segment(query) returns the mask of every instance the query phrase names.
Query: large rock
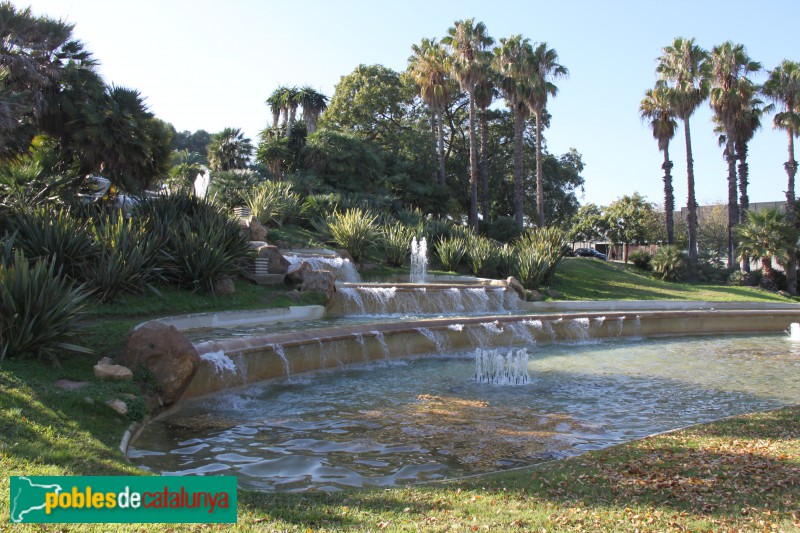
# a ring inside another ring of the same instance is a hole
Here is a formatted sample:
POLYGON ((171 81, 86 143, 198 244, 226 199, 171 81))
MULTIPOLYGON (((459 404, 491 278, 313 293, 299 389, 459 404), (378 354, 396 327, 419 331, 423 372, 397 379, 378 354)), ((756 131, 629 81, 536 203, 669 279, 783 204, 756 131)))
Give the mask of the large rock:
POLYGON ((524 300, 526 297, 526 290, 519 280, 512 276, 507 278, 507 282, 508 286, 516 292, 520 298, 524 300))
POLYGON ((303 283, 305 276, 314 270, 309 263, 305 261, 300 262, 290 266, 285 275, 294 283, 303 283))
POLYGON ((214 289, 214 294, 218 296, 222 296, 235 294, 235 285, 233 279, 229 277, 224 277, 216 280, 213 285, 214 289))
POLYGON ((200 357, 191 342, 173 326, 152 321, 142 326, 131 334, 125 347, 118 360, 129 367, 135 369, 142 365, 152 373, 160 388, 160 397, 164 405, 170 405, 179 399, 193 378, 200 364, 200 357))
POLYGON ((335 289, 335 273, 325 270, 313 270, 305 274, 302 284, 299 288, 303 291, 314 292, 319 292, 325 294, 329 301, 332 296, 335 289))
POLYGON ((258 252, 258 257, 266 257, 269 261, 269 268, 268 273, 273 274, 286 274, 291 264, 279 251, 278 246, 268 245, 259 247, 258 252))
POLYGON ((267 229, 261 224, 257 218, 253 216, 252 218, 251 216, 248 222, 250 234, 250 241, 267 241, 267 229))
POLYGON ((133 379, 133 374, 129 367, 119 365, 111 364, 110 359, 104 358, 93 367, 94 374, 97 379, 104 381, 128 381, 133 379))

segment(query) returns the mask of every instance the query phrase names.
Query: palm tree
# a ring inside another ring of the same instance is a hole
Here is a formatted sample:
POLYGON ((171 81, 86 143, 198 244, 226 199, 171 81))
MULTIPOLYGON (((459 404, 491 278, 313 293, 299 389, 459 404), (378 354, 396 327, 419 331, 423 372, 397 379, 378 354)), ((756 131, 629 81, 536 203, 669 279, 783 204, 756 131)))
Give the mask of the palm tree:
POLYGON ((461 88, 469 94, 469 131, 470 153, 470 201, 469 224, 476 231, 478 227, 477 198, 478 168, 478 159, 475 129, 475 93, 476 87, 486 76, 487 65, 489 61, 487 48, 493 44, 493 39, 488 35, 486 27, 482 22, 475 23, 474 19, 456 21, 453 27, 448 29, 448 35, 441 41, 450 48, 452 59, 452 73, 458 78, 461 88))
POLYGON ((529 108, 527 104, 531 97, 532 88, 532 62, 533 50, 528 39, 524 38, 520 35, 513 35, 507 39, 501 37, 500 45, 494 49, 494 67, 498 75, 498 85, 514 118, 514 165, 513 169, 514 191, 514 209, 516 226, 521 232, 524 223, 523 198, 523 135, 526 119, 529 115, 529 108))
POLYGON ((281 115, 283 102, 282 101, 282 91, 286 88, 282 87, 279 87, 271 94, 265 102, 269 107, 271 112, 273 121, 272 124, 272 129, 277 129, 281 115))
POLYGON ((548 98, 556 96, 558 89, 553 80, 567 76, 568 72, 567 68, 557 63, 558 57, 557 52, 553 49, 547 49, 547 43, 538 43, 533 52, 532 62, 533 72, 533 90, 528 104, 536 120, 536 154, 537 176, 537 202, 538 226, 543 227, 545 223, 544 210, 544 193, 542 155, 542 124, 548 98))
POLYGON ((169 172, 170 182, 174 190, 193 190, 194 184, 197 177, 204 169, 200 154, 183 149, 173 152, 171 164, 173 164, 169 172))
POLYGON ((708 53, 695 44, 695 40, 679 37, 674 39, 672 44, 663 48, 657 69, 663 83, 670 84, 675 91, 674 107, 676 115, 683 121, 686 150, 687 178, 687 187, 688 191, 687 206, 688 211, 687 222, 689 238, 689 258, 692 263, 697 262, 697 204, 695 194, 695 184, 689 119, 694 112, 708 96, 707 69, 708 53))
POLYGON ((253 147, 249 138, 245 138, 240 129, 236 128, 225 128, 223 131, 214 135, 211 142, 208 146, 208 159, 211 170, 217 172, 245 168, 253 151, 253 147))
POLYGON ((656 88, 647 90, 644 98, 640 104, 640 115, 643 120, 649 121, 654 137, 657 141, 659 150, 664 153, 664 162, 662 166, 664 173, 664 204, 668 245, 674 244, 674 224, 673 215, 675 207, 671 171, 673 164, 669 157, 669 144, 675 134, 677 123, 675 119, 674 100, 674 90, 664 86, 657 86, 656 88))
POLYGON ((713 48, 711 56, 711 77, 713 85, 711 92, 711 105, 720 123, 724 126, 726 141, 725 155, 728 165, 728 268, 733 268, 735 264, 735 243, 733 229, 739 222, 739 213, 737 195, 737 183, 735 141, 735 128, 737 119, 745 105, 743 84, 750 83, 746 76, 761 69, 760 63, 753 61, 747 54, 743 45, 728 41, 713 48))
POLYGON ((318 92, 309 86, 305 86, 299 89, 297 98, 303 109, 303 118, 306 124, 308 134, 312 133, 316 130, 319 117, 326 108, 329 100, 327 96, 318 92))
POLYGON ((778 209, 769 209, 760 211, 750 211, 746 212, 747 222, 736 229, 739 240, 738 255, 743 262, 753 259, 762 261, 763 276, 774 281, 774 272, 772 266, 773 259, 784 265, 795 261, 790 252, 795 245, 797 238, 797 231, 784 214, 778 209))
MULTIPOLYGON (((769 72, 769 76, 762 89, 762 93, 769 99, 775 103, 767 108, 770 112, 776 104, 780 109, 774 118, 774 127, 785 130, 788 135, 788 160, 784 165, 788 179, 786 194, 786 206, 787 220, 795 226, 797 222, 795 215, 796 206, 795 187, 795 180, 798 164, 794 157, 794 137, 800 135, 800 63, 792 61, 784 60, 779 66, 769 72)), ((796 294, 796 288, 797 266, 796 261, 789 261, 787 267, 787 291, 791 294, 796 294)), ((792 258, 796 255, 795 246, 791 247, 792 258)))
POLYGON ((479 131, 480 146, 479 155, 479 166, 480 200, 482 215, 484 222, 489 222, 489 178, 488 174, 489 156, 489 126, 488 109, 495 97, 496 93, 496 89, 494 85, 496 74, 490 70, 489 74, 483 82, 476 86, 475 97, 476 106, 478 107, 479 131))
POLYGON ((297 108, 300 106, 300 92, 297 87, 292 87, 286 88, 283 94, 283 104, 288 113, 287 117, 285 135, 289 136, 295 121, 297 108))
POLYGON ((449 58, 444 48, 434 39, 423 38, 420 45, 412 45, 413 54, 408 60, 411 77, 420 88, 420 96, 428 107, 435 122, 436 133, 435 138, 435 149, 437 164, 437 180, 440 186, 445 186, 445 170, 443 121, 442 114, 450 99, 449 58))

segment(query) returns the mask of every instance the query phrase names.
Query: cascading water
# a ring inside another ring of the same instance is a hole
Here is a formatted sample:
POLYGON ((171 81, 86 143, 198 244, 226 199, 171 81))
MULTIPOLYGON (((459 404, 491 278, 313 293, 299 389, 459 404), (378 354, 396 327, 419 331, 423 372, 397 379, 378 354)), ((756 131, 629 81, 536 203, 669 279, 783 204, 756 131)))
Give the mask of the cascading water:
POLYGON ((800 323, 791 323, 789 332, 790 334, 790 340, 793 341, 800 341, 800 323))
POLYGON ((411 283, 422 284, 426 283, 427 257, 427 245, 426 238, 423 236, 419 242, 415 236, 411 242, 411 260, 410 279, 411 283))
POLYGON ((361 277, 352 262, 348 259, 336 256, 307 255, 287 254, 284 257, 288 260, 291 265, 296 265, 306 261, 313 270, 327 270, 333 272, 337 280, 352 283, 361 281, 361 277))
POLYGON ((506 384, 517 385, 527 383, 529 379, 528 368, 529 355, 526 349, 512 350, 507 351, 494 349, 486 350, 478 348, 475 353, 476 381, 494 384, 506 384))
POLYGON ((205 198, 208 188, 210 181, 210 173, 206 170, 197 175, 194 184, 195 195, 200 198, 205 198))

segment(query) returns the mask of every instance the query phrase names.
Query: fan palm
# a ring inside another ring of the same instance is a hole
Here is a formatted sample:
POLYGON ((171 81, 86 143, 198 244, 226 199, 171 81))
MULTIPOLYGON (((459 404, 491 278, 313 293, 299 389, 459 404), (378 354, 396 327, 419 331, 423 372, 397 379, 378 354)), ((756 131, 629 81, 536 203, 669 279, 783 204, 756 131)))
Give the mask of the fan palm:
POLYGON ((444 48, 434 39, 424 38, 419 45, 412 45, 413 54, 408 60, 411 77, 420 88, 420 96, 428 107, 436 123, 436 137, 437 180, 440 186, 445 186, 444 134, 442 114, 450 99, 451 93, 449 74, 449 58, 444 48))
POLYGON ((749 73, 756 72, 761 69, 760 63, 753 61, 747 54, 743 45, 728 41, 713 48, 711 56, 711 78, 713 86, 711 90, 711 105, 720 123, 724 126, 726 139, 725 155, 728 165, 728 269, 735 265, 735 243, 733 229, 739 222, 739 215, 737 193, 736 157, 735 148, 735 129, 737 118, 742 112, 745 102, 743 84, 751 83, 746 78, 749 73))
POLYGON ((307 127, 307 133, 310 134, 316 130, 319 117, 326 108, 329 100, 327 96, 318 92, 308 85, 300 88, 297 95, 297 99, 303 110, 303 118, 307 127))
POLYGON ((522 230, 524 221, 523 216, 523 133, 526 119, 529 115, 529 108, 527 103, 531 97, 532 87, 532 74, 531 70, 533 51, 529 41, 520 35, 513 35, 507 39, 501 37, 500 45, 494 49, 494 67, 498 74, 498 84, 508 106, 511 110, 514 120, 514 165, 513 169, 514 191, 514 210, 517 229, 522 230))
POLYGON ((657 141, 659 150, 664 153, 664 162, 662 166, 664 173, 664 204, 668 244, 674 244, 674 224, 673 215, 675 207, 671 171, 673 164, 669 157, 669 144, 675 134, 677 126, 673 104, 674 100, 674 90, 664 86, 657 86, 656 88, 647 90, 644 98, 640 104, 640 115, 642 119, 649 122, 654 137, 657 141))
POLYGON ((567 76, 568 72, 567 68, 557 63, 558 59, 557 52, 553 49, 547 49, 547 42, 538 44, 533 50, 532 64, 533 72, 533 90, 528 104, 536 120, 536 155, 537 177, 537 204, 538 226, 542 228, 545 224, 544 209, 544 195, 542 153, 542 123, 545 119, 544 115, 548 98, 556 96, 558 89, 553 80, 567 76))
POLYGON ((690 262, 695 263, 697 259, 697 207, 691 143, 691 135, 689 119, 694 112, 708 96, 707 72, 708 68, 708 52, 696 45, 694 39, 679 37, 674 39, 672 44, 662 49, 662 55, 658 58, 659 64, 656 70, 660 75, 662 83, 671 87, 675 90, 674 106, 676 114, 683 122, 686 151, 687 177, 687 207, 688 211, 687 222, 689 238, 689 248, 688 253, 690 262))
POLYGON ((285 87, 280 87, 275 90, 272 93, 265 102, 268 106, 272 115, 273 122, 272 123, 272 128, 277 130, 282 110, 282 92, 285 87))
POLYGON ((450 48, 453 60, 451 67, 454 75, 458 78, 461 88, 469 94, 469 132, 470 154, 470 200, 469 225, 477 231, 478 226, 477 201, 478 163, 475 128, 475 87, 485 79, 489 57, 487 49, 494 42, 487 32, 486 26, 481 22, 476 23, 474 19, 456 21, 453 27, 448 29, 448 35, 441 41, 450 48))
POLYGON ((773 259, 784 265, 791 262, 790 249, 795 246, 797 238, 797 231, 778 208, 759 211, 747 211, 747 223, 738 227, 736 232, 739 239, 738 255, 744 262, 753 259, 762 261, 762 272, 764 277, 774 280, 774 272, 772 266, 773 259))
POLYGON ((208 158, 210 169, 216 172, 245 168, 253 151, 253 147, 249 138, 245 138, 240 129, 236 128, 225 128, 223 131, 214 135, 211 142, 208 146, 208 158))
MULTIPOLYGON (((790 223, 796 224, 795 178, 798 164, 794 157, 794 138, 800 134, 800 63, 792 61, 784 60, 781 65, 769 72, 769 76, 762 89, 762 93, 775 103, 769 107, 770 112, 776 104, 780 109, 774 118, 774 128, 786 130, 788 137, 788 160, 784 165, 788 179, 786 194, 786 207, 787 217, 790 223)), ((790 294, 796 294, 796 277, 797 267, 796 262, 792 261, 787 264, 787 289, 790 294)), ((796 254, 793 249, 792 255, 796 254)))

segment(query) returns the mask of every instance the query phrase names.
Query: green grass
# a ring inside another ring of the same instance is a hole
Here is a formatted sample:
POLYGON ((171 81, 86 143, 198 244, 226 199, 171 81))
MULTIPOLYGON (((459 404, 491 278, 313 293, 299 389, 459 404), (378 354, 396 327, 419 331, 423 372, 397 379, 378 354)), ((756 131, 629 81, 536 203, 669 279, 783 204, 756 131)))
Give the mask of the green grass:
POLYGON ((584 258, 566 258, 559 266, 554 280, 549 287, 562 294, 564 300, 695 300, 718 301, 762 301, 785 302, 798 301, 759 288, 705 284, 677 283, 660 280, 629 265, 584 258))

